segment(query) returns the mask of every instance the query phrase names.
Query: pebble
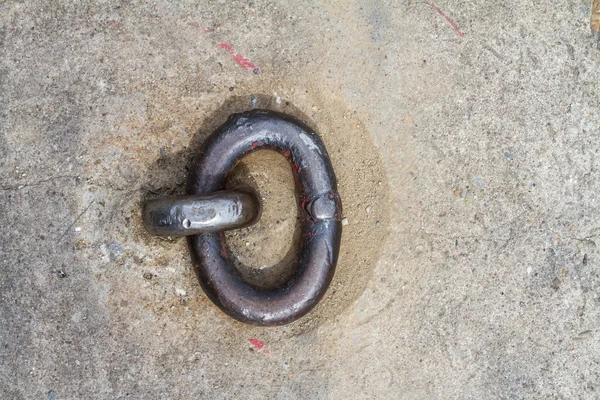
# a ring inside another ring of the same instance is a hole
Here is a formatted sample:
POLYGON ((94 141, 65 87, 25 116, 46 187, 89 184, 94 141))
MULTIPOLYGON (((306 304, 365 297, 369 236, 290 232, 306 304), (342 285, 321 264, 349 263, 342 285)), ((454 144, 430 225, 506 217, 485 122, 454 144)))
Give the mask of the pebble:
POLYGON ((347 223, 349 223, 347 218, 343 218, 342 221, 342 225, 345 226, 349 224, 347 223))
POLYGON ((380 221, 377 221, 375 225, 377 226, 375 227, 380 227, 381 225, 380 221))

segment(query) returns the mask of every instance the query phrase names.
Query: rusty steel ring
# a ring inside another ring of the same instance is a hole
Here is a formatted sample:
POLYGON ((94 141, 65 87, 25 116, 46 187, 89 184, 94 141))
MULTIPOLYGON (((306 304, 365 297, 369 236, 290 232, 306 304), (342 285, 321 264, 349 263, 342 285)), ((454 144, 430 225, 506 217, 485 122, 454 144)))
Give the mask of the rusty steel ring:
POLYGON ((324 295, 333 277, 338 257, 342 230, 341 218, 342 212, 341 200, 337 191, 336 178, 327 152, 319 136, 299 120, 285 114, 264 110, 255 110, 233 115, 206 140, 190 171, 187 190, 190 195, 203 195, 222 189, 228 173, 243 156, 261 149, 275 150, 284 155, 291 163, 298 192, 301 212, 304 217, 299 265, 293 277, 279 289, 260 289, 249 284, 239 276, 229 257, 223 232, 204 233, 187 237, 197 276, 204 291, 211 300, 228 315, 242 322, 264 326, 282 325, 296 320, 308 313, 324 295))

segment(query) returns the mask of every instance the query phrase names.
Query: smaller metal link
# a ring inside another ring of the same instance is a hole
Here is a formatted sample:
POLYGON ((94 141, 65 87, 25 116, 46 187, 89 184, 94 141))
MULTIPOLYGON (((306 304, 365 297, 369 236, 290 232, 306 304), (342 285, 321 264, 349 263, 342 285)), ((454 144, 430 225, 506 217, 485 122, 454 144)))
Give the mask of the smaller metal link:
POLYGON ((180 197, 168 197, 151 200, 145 203, 142 214, 145 228, 150 234, 160 236, 185 236, 241 228, 254 224, 260 219, 262 209, 260 201, 256 194, 249 191, 239 190, 225 190, 203 195, 195 195, 180 197))

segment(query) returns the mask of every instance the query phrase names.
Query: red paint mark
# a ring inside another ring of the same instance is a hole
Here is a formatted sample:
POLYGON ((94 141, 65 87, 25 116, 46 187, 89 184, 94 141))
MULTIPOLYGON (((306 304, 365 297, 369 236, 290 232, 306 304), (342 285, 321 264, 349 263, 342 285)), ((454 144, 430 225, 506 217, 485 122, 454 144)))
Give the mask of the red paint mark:
POLYGON ((265 343, 257 339, 249 339, 250 342, 256 350, 259 350, 263 348, 265 343))
POLYGON ((222 43, 218 46, 226 50, 232 57, 243 69, 248 70, 252 70, 257 68, 251 61, 242 55, 234 52, 232 47, 230 44, 226 43, 222 43))
POLYGON ((434 4, 428 1, 425 2, 432 7, 432 8, 438 12, 438 14, 445 18, 448 23, 454 28, 460 37, 464 36, 463 35, 463 34, 458 27, 456 23, 452 20, 438 7, 434 4))
POLYGON ((263 349, 263 353, 266 355, 268 355, 270 352, 269 351, 265 349, 264 351, 263 349))
MULTIPOLYGON (((217 45, 224 49, 231 55, 235 62, 239 64, 243 69, 248 70, 252 70, 257 69, 257 66, 248 59, 241 54, 235 53, 231 45, 227 43, 221 43, 217 45)), ((194 23, 198 30, 202 30, 203 33, 208 34, 212 33, 211 29, 206 29, 208 28, 203 29, 200 23, 194 20, 194 23)))
POLYGON ((287 150, 283 151, 282 153, 285 157, 290 158, 291 156, 291 151, 287 150))
POLYGON ((252 143, 251 148, 253 150, 257 148, 260 144, 258 141, 256 141, 252 143))
POLYGON ((211 30, 209 29, 202 29, 202 28, 199 22, 198 22, 194 20, 195 25, 197 28, 198 29, 203 31, 203 33, 211 33, 211 30))
POLYGON ((226 259, 228 255, 227 254, 227 250, 224 238, 223 235, 225 234, 222 232, 220 232, 221 238, 221 251, 220 253, 221 257, 225 258, 226 259))
POLYGON ((297 175, 300 173, 301 169, 296 163, 292 163, 292 169, 294 174, 297 175))
POLYGON ((306 209, 306 205, 308 204, 309 200, 310 199, 304 199, 301 201, 301 205, 302 209, 306 209))
POLYGON ((231 54, 232 52, 233 54, 233 50, 231 46, 232 45, 230 45, 226 43, 221 43, 223 44, 219 44, 219 47, 224 49, 231 54))

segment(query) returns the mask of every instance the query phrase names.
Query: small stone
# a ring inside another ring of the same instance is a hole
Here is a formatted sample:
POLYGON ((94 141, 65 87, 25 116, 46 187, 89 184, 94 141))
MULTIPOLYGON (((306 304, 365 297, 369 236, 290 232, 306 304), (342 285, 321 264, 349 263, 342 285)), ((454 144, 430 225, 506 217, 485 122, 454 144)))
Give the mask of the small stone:
POLYGON ((57 273, 58 277, 62 279, 62 278, 66 278, 67 276, 67 274, 62 270, 58 270, 57 273))
POLYGON ((556 278, 555 277, 552 281, 551 285, 556 291, 560 287, 561 281, 560 279, 556 278))
POLYGON ((380 227, 381 225, 380 221, 378 221, 375 223, 376 227, 380 227))
POLYGON ((179 296, 186 296, 187 294, 186 290, 180 289, 179 288, 175 290, 176 294, 179 296))
POLYGON ((259 68, 255 68, 253 71, 253 73, 257 75, 260 74, 260 70, 259 68))
POLYGON ((151 280, 153 278, 153 274, 151 272, 147 272, 143 274, 143 278, 149 280, 151 280))
POLYGON ((347 218, 343 218, 342 221, 341 220, 343 226, 349 225, 347 224, 349 223, 347 218))
POLYGON ((233 85, 232 87, 229 87, 229 91, 232 92, 234 89, 233 85))

